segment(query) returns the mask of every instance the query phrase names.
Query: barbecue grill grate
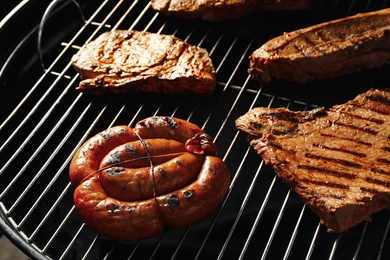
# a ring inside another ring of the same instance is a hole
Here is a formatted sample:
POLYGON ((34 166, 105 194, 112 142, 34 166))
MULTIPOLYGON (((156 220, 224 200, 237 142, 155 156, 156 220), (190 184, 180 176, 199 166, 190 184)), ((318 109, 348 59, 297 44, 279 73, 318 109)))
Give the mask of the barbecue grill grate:
POLYGON ((386 73, 390 67, 386 66, 379 69, 326 81, 300 85, 274 80, 269 86, 261 87, 247 76, 248 56, 265 41, 284 32, 352 14, 384 8, 390 4, 367 1, 350 1, 343 3, 336 1, 316 1, 313 10, 300 12, 264 12, 237 20, 212 23, 196 20, 169 19, 153 11, 147 0, 123 1, 106 0, 102 1, 65 1, 30 3, 39 10, 33 15, 25 9, 18 10, 20 16, 31 15, 32 23, 27 31, 20 31, 20 40, 16 39, 3 54, 0 78, 3 95, 1 112, 0 139, 0 228, 18 247, 33 258, 70 259, 165 259, 169 258, 184 259, 288 259, 390 259, 390 249, 388 233, 390 220, 388 211, 374 214, 372 222, 363 223, 340 235, 327 233, 317 217, 273 173, 249 145, 244 135, 237 133, 233 121, 252 107, 287 107, 293 110, 306 110, 321 106, 327 107, 344 102, 373 87, 389 87, 386 73), (200 126, 214 138, 219 150, 219 155, 228 165, 231 176, 231 185, 229 193, 221 208, 204 220, 188 228, 176 230, 170 229, 159 237, 138 242, 116 241, 96 234, 81 222, 73 205, 73 190, 68 179, 69 162, 78 147, 91 136, 113 125, 127 124, 132 126, 141 119, 155 115, 167 115, 186 119, 200 126), (92 96, 74 92, 80 78, 70 65, 70 59, 82 45, 104 32, 112 29, 133 29, 174 35, 190 43, 208 49, 217 70, 217 91, 209 98, 182 97, 145 94, 92 96))

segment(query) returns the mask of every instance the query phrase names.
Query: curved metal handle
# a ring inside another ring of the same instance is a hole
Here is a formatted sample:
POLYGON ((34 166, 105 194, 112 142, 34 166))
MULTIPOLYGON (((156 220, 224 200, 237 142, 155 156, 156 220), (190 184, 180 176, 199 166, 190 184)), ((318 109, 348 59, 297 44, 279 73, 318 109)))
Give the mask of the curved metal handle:
POLYGON ((42 67, 43 71, 47 71, 46 70, 43 60, 42 47, 42 39, 43 29, 47 20, 48 19, 50 14, 57 4, 61 3, 59 2, 69 1, 73 3, 77 6, 80 15, 84 23, 86 22, 80 6, 78 2, 75 0, 53 0, 46 9, 44 13, 40 22, 38 30, 37 49, 38 56, 42 67))

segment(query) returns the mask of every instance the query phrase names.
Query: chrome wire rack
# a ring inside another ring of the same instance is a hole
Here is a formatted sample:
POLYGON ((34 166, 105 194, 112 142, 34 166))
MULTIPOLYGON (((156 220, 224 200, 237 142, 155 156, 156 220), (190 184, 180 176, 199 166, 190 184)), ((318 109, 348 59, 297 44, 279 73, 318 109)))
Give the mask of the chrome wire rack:
POLYGON ((342 234, 327 233, 317 217, 264 163, 259 155, 249 145, 245 136, 235 129, 234 120, 253 107, 287 107, 292 110, 305 110, 342 103, 371 88, 390 87, 387 76, 390 66, 324 81, 302 85, 276 80, 267 86, 261 87, 249 77, 247 70, 249 66, 249 55, 269 39, 285 32, 364 11, 376 10, 390 6, 386 1, 314 1, 313 9, 306 11, 261 12, 243 18, 215 23, 195 19, 191 20, 168 18, 154 11, 147 0, 104 0, 89 1, 64 0, 60 1, 22 1, 10 19, 0 25, 0 38, 6 39, 5 48, 0 57, 1 107, 0 124, 0 230, 16 245, 33 259, 390 259, 389 223, 389 211, 373 214, 372 221, 363 223, 342 234), (168 229, 159 237, 137 242, 118 241, 96 234, 81 221, 73 205, 73 189, 68 180, 68 169, 71 158, 79 146, 91 136, 113 125, 126 124, 132 126, 140 120, 153 115, 175 116, 197 124, 213 137, 219 149, 218 155, 227 163, 231 176, 231 185, 226 200, 211 216, 187 228, 179 229, 168 229), (205 98, 147 94, 93 96, 74 91, 80 78, 69 62, 80 47, 105 31, 115 29, 129 29, 174 35, 192 44, 207 49, 217 70, 217 89, 212 96, 205 98))

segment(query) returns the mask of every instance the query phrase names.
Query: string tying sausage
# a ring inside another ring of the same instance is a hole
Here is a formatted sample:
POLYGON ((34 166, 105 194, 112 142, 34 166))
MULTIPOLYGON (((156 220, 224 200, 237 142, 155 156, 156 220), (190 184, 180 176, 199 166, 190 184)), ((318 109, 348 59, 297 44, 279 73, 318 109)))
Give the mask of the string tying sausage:
POLYGON ((93 137, 80 147, 72 160, 69 173, 71 182, 75 187, 74 199, 75 207, 83 221, 96 232, 116 239, 131 240, 138 240, 153 237, 163 232, 167 227, 176 228, 184 227, 199 221, 214 211, 226 195, 230 181, 228 171, 224 162, 216 155, 217 149, 210 136, 197 126, 184 120, 170 117, 150 117, 137 123, 135 127, 119 126, 108 129, 93 137))

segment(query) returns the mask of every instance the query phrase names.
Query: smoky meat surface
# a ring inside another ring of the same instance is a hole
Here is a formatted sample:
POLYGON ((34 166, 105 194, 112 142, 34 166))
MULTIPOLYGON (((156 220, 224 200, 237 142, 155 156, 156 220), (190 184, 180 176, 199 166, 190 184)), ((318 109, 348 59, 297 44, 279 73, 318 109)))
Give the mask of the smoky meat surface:
POLYGON ((328 110, 320 108, 309 111, 291 111, 285 108, 254 108, 236 120, 236 127, 248 136, 251 145, 263 158, 266 164, 272 167, 278 176, 298 194, 320 218, 330 232, 343 232, 363 221, 368 220, 373 213, 390 207, 390 89, 379 90, 372 89, 343 104, 334 106, 328 110))
POLYGON ((150 92, 154 93, 208 96, 214 91, 216 83, 216 73, 211 59, 205 49, 190 44, 174 36, 147 32, 122 30, 116 30, 105 32, 94 40, 84 45, 77 54, 73 55, 72 62, 73 66, 80 75, 81 81, 76 90, 93 94, 112 93, 121 93, 150 92))
POLYGON ((359 14, 315 25, 283 34, 270 40, 254 51, 250 57, 250 65, 249 72, 253 78, 263 85, 270 83, 272 78, 282 79, 299 83, 306 83, 310 81, 322 80, 356 72, 375 68, 390 63, 390 9, 383 10, 359 14))

